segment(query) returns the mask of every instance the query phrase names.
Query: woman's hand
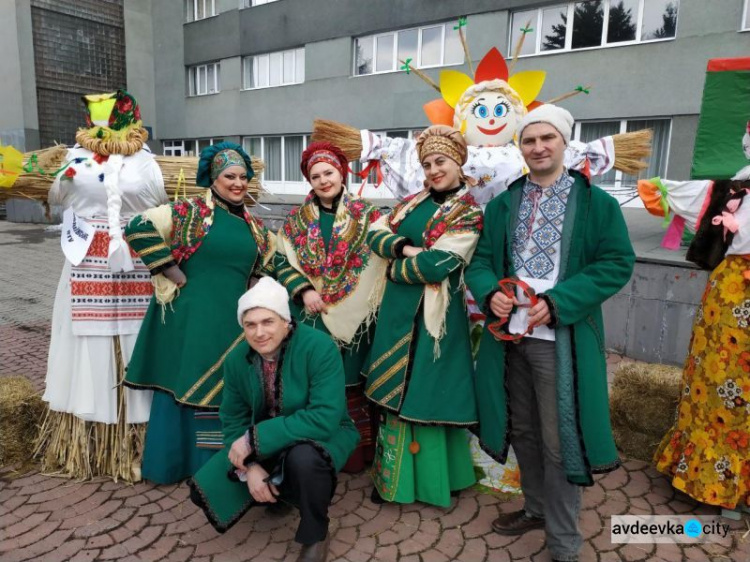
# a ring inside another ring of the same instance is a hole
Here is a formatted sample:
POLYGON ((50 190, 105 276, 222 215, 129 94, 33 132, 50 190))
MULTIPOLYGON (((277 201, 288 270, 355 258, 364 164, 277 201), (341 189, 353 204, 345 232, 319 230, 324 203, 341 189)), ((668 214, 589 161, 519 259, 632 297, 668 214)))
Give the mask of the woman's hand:
POLYGON ((178 288, 183 287, 187 282, 187 278, 178 265, 175 265, 168 268, 162 272, 164 276, 176 284, 178 288))
POLYGON ((305 292, 302 297, 307 313, 311 315, 322 313, 326 313, 327 308, 322 298, 318 292, 312 289, 305 292))
POLYGON ((249 492, 256 502, 263 503, 277 503, 276 497, 279 493, 278 489, 272 484, 265 482, 269 475, 260 464, 253 464, 247 470, 247 484, 249 492))
POLYGON ((416 256, 424 250, 422 248, 408 245, 405 245, 402 250, 404 257, 409 258, 416 256))

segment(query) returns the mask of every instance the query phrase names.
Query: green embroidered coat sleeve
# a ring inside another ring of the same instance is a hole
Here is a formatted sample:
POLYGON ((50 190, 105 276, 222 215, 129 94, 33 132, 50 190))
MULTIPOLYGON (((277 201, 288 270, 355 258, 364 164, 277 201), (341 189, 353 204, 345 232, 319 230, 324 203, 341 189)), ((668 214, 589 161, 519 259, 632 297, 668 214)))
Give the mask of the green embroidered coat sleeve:
MULTIPOLYGON (((555 336, 559 431, 564 468, 569 481, 583 485, 593 484, 592 474, 611 470, 620 465, 610 426, 603 320, 600 305, 629 281, 635 259, 626 225, 617 201, 598 187, 590 185, 582 175, 571 171, 575 181, 568 200, 564 222, 559 279, 555 287, 546 293, 556 315, 555 336)), ((524 177, 510 186, 509 190, 490 202, 485 209, 485 227, 465 276, 467 284, 478 303, 483 304, 500 279, 513 275, 512 260, 512 235, 517 220, 524 177)), ((505 461, 509 444, 509 416, 512 397, 507 395, 505 381, 505 351, 508 344, 495 340, 489 331, 484 330, 477 358, 475 379, 480 420, 479 434, 483 448, 501 463, 505 461)))
POLYGON ((373 252, 385 259, 395 259, 401 257, 399 246, 402 246, 409 241, 407 238, 390 232, 386 230, 371 230, 367 236, 367 242, 373 252))
POLYGON ((312 288, 312 285, 306 277, 292 267, 285 255, 277 252, 274 258, 275 271, 277 280, 285 286, 291 298, 296 297, 304 288, 312 288))
POLYGON ((389 270, 389 277, 393 282, 401 284, 422 284, 439 283, 448 277, 454 271, 463 265, 462 260, 448 252, 440 250, 425 250, 413 257, 393 260, 389 270))
POLYGON ((126 239, 131 248, 136 252, 153 275, 155 275, 175 264, 170 248, 158 232, 156 228, 151 221, 141 216, 137 216, 131 220, 125 229, 126 239))

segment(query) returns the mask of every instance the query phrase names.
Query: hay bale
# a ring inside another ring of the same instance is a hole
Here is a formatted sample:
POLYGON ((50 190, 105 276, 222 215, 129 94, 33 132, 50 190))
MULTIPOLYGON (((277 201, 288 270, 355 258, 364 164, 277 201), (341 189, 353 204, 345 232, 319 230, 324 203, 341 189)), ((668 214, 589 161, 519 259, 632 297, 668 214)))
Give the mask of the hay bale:
POLYGON ((34 450, 34 445, 37 429, 45 410, 45 405, 40 396, 26 377, 20 376, 0 377, 0 426, 2 430, 0 434, 0 466, 7 466, 18 463, 26 463, 31 460, 34 450))
POLYGON ((682 391, 682 370, 674 367, 656 364, 633 363, 624 365, 615 373, 610 396, 610 409, 613 432, 617 446, 627 457, 650 462, 657 447, 674 422, 676 410, 682 391))

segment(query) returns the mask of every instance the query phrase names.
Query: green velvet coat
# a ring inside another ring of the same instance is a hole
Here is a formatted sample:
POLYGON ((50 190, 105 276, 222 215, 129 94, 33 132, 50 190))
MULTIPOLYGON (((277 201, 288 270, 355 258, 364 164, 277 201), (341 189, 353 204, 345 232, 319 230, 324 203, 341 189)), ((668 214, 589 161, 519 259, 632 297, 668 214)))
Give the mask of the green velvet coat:
MULTIPOLYGON (((620 290, 630 278, 635 259, 625 222, 617 201, 601 189, 592 185, 579 173, 570 171, 575 180, 568 201, 563 226, 560 271, 557 284, 546 292, 554 309, 557 362, 556 366, 560 440, 564 467, 569 481, 583 485, 593 484, 592 474, 609 471, 620 466, 610 424, 604 334, 601 304, 620 290)), ((525 180, 524 176, 486 206, 483 232, 465 278, 478 304, 484 303, 500 279, 513 275, 512 244, 525 180)), ((480 417, 479 435, 483 448, 498 461, 505 462, 510 442, 509 401, 505 379, 506 368, 505 351, 508 343, 498 341, 485 329, 480 344, 476 367, 476 390, 480 417)))
MULTIPOLYGON (((396 246, 407 237, 422 247, 426 228, 439 206, 432 198, 426 198, 399 225, 397 234, 382 230, 369 232, 368 242, 375 253, 392 261, 372 346, 365 390, 368 398, 405 421, 437 425, 468 426, 476 424, 477 414, 472 377, 473 370, 464 292, 461 279, 465 264, 461 258, 447 251, 429 249, 412 258, 399 258, 395 253, 396 246), (423 299, 428 283, 439 283, 448 278, 450 298, 445 321, 446 331, 439 343, 439 352, 436 358, 436 342, 426 328, 423 311, 423 299)), ((462 207, 465 212, 480 212, 475 204, 462 207)), ((459 215, 452 220, 461 220, 459 215)))
POLYGON ((227 475, 232 468, 227 452, 235 440, 250 430, 254 460, 260 461, 274 457, 292 445, 302 442, 309 442, 319 449, 330 463, 332 478, 342 468, 359 441, 359 434, 347 413, 342 359, 338 348, 330 337, 320 331, 305 325, 298 325, 285 343, 280 360, 280 380, 277 372, 277 395, 280 402, 280 415, 268 418, 260 358, 245 342, 229 353, 224 366, 224 392, 219 414, 222 424, 224 448, 197 472, 190 484, 212 524, 218 531, 224 531, 233 524, 253 505, 246 483, 231 481, 227 475))

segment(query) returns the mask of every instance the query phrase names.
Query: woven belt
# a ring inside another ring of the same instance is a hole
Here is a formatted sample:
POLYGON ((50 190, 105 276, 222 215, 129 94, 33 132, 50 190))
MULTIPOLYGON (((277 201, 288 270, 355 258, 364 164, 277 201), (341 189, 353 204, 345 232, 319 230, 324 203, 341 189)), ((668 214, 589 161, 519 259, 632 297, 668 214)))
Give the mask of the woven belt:
MULTIPOLYGON (((539 300, 533 288, 523 281, 516 277, 510 277, 498 281, 499 289, 508 297, 513 299, 516 293, 515 288, 520 288, 522 293, 528 298, 529 302, 524 304, 517 305, 514 309, 521 308, 531 308, 537 304, 539 300)), ((487 328, 498 341, 511 341, 517 343, 524 337, 533 333, 533 327, 529 326, 526 331, 520 334, 512 334, 507 331, 510 316, 502 318, 487 324, 487 328)))

